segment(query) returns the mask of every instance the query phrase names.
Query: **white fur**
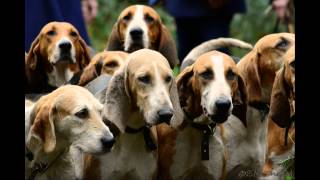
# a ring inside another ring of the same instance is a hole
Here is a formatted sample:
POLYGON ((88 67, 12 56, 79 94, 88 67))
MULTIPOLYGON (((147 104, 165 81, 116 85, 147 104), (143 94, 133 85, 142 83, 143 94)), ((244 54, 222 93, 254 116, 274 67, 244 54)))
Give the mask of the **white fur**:
POLYGON ((74 47, 72 42, 69 38, 65 36, 66 37, 63 37, 58 41, 57 42, 54 49, 52 54, 49 58, 49 61, 53 64, 57 63, 57 62, 60 58, 60 54, 61 54, 60 50, 59 45, 63 43, 67 43, 66 42, 71 44, 71 58, 73 63, 76 63, 76 56, 75 47, 74 47))
POLYGON ((66 67, 63 69, 58 69, 57 67, 53 66, 53 71, 49 73, 47 73, 48 77, 48 83, 51 85, 55 87, 59 87, 63 85, 69 81, 73 77, 74 73, 67 67, 66 67))
MULTIPOLYGON (((206 108, 209 114, 214 114, 216 108, 215 105, 216 101, 221 97, 225 97, 231 101, 229 102, 232 102, 231 93, 231 89, 227 82, 225 77, 225 73, 223 61, 223 57, 221 56, 213 56, 212 55, 211 60, 214 65, 213 68, 214 80, 208 84, 204 90, 202 97, 201 103, 202 107, 206 108)), ((231 112, 233 108, 231 104, 229 111, 230 112, 231 112)))
POLYGON ((132 40, 130 35, 130 31, 133 29, 137 28, 141 28, 143 32, 142 39, 144 48, 149 48, 149 46, 148 27, 144 19, 143 6, 141 5, 137 5, 136 8, 136 10, 132 19, 129 24, 125 33, 125 37, 124 48, 125 51, 128 51, 132 43, 132 40))

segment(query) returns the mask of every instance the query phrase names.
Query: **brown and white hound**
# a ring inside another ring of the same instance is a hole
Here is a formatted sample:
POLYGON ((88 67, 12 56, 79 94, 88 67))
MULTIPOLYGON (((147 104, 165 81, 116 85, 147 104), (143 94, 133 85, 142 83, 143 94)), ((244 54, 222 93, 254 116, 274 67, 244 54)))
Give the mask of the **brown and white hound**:
POLYGON ((293 118, 295 114, 295 46, 290 48, 285 56, 284 66, 278 71, 275 78, 271 97, 269 117, 268 128, 268 144, 267 148, 266 162, 264 166, 264 176, 273 176, 273 179, 276 179, 275 175, 278 176, 284 175, 284 168, 279 164, 283 161, 293 157, 294 153, 295 139, 295 129, 292 125, 294 120, 293 118), (288 128, 288 133, 286 136, 286 129, 284 128, 288 128))
POLYGON ((183 113, 180 107, 177 90, 174 77, 166 58, 158 52, 148 49, 141 49, 130 54, 125 65, 115 73, 110 81, 109 86, 106 93, 103 114, 105 117, 105 121, 112 129, 116 137, 116 141, 114 146, 110 153, 99 157, 91 166, 101 172, 95 175, 99 177, 93 177, 94 173, 90 175, 90 179, 157 179, 158 148, 157 134, 155 130, 155 125, 165 122, 173 127, 177 127, 183 122, 183 113))
POLYGON ((245 114, 247 105, 245 85, 233 59, 229 56, 223 53, 216 51, 212 51, 202 55, 191 65, 185 68, 177 77, 177 84, 181 106, 186 114, 186 118, 179 130, 170 129, 164 125, 157 126, 159 145, 159 179, 167 180, 170 179, 176 180, 185 179, 223 179, 226 174, 226 162, 228 158, 227 149, 225 145, 224 132, 224 122, 231 118, 235 119, 240 123, 245 124, 245 114))
POLYGON ((41 179, 45 178, 50 179, 82 179, 84 172, 84 153, 103 154, 101 153, 109 152, 114 143, 114 138, 108 127, 104 124, 101 117, 101 113, 103 106, 88 90, 79 86, 71 85, 66 85, 55 90, 49 94, 41 97, 37 102, 33 103, 27 100, 25 102, 25 120, 26 156, 26 179, 41 179), (37 167, 45 167, 39 165, 48 165, 44 169, 35 170, 37 167))
POLYGON ((113 75, 115 71, 119 69, 125 62, 128 56, 128 53, 121 51, 106 51, 98 53, 92 58, 92 59, 88 66, 86 67, 81 75, 78 85, 83 86, 84 86, 91 81, 102 74, 113 75))
POLYGON ((73 25, 65 22, 50 22, 42 28, 38 36, 36 37, 31 46, 25 61, 25 70, 27 82, 25 89, 25 93, 36 93, 49 92, 69 82, 74 76, 81 72, 90 61, 89 50, 84 40, 81 38, 79 33, 73 25))
POLYGON ((242 76, 246 85, 248 95, 247 122, 247 127, 237 124, 232 121, 228 121, 225 125, 225 131, 230 133, 226 136, 227 142, 232 142, 229 145, 229 160, 227 166, 228 175, 226 179, 235 179, 250 178, 257 179, 262 175, 263 165, 265 161, 267 132, 268 123, 267 116, 273 83, 277 70, 280 69, 284 62, 285 57, 284 56, 290 47, 294 46, 294 34, 286 33, 278 33, 264 36, 256 43, 252 51, 251 51, 241 59, 237 65, 239 72, 242 76))
POLYGON ((133 5, 124 9, 119 16, 117 21, 114 26, 109 39, 106 50, 109 51, 119 50, 128 52, 130 53, 139 49, 147 48, 155 50, 159 52, 164 56, 165 56, 169 63, 172 68, 179 64, 179 59, 178 61, 176 46, 167 28, 163 24, 159 15, 155 10, 148 6, 142 5, 133 5))

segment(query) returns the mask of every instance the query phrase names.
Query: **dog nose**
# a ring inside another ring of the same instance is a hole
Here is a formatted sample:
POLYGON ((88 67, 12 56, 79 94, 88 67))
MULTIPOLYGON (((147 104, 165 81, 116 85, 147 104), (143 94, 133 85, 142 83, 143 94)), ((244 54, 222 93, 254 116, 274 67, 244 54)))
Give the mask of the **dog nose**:
POLYGON ((160 122, 162 122, 160 123, 164 122, 168 124, 170 123, 171 118, 173 115, 173 110, 170 108, 164 108, 158 111, 159 121, 160 122))
POLYGON ((111 138, 107 138, 103 137, 105 138, 101 138, 101 142, 103 146, 103 149, 107 149, 107 150, 111 149, 115 142, 115 139, 113 138, 109 139, 111 138))
POLYGON ((231 105, 231 101, 227 99, 221 98, 222 99, 218 99, 215 104, 216 107, 218 111, 228 111, 231 105))
POLYGON ((59 47, 62 51, 67 52, 65 51, 70 51, 71 47, 72 46, 70 42, 63 42, 59 44, 59 47))
POLYGON ((134 39, 141 39, 143 32, 144 31, 140 28, 134 28, 136 29, 132 29, 130 32, 131 37, 134 39))

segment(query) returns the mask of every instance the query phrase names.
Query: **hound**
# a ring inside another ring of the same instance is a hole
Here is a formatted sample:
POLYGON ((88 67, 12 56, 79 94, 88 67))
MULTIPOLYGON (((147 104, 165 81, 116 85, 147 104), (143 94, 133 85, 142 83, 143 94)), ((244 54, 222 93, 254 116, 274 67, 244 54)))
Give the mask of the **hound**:
POLYGON ((106 49, 108 51, 120 50, 130 53, 140 49, 146 48, 158 51, 167 59, 171 67, 172 68, 178 64, 179 62, 177 54, 176 46, 167 28, 163 24, 159 15, 155 10, 148 6, 142 5, 133 5, 124 9, 119 16, 117 21, 113 27, 106 49))
POLYGON ((113 75, 115 71, 119 69, 125 62, 128 55, 127 53, 120 51, 105 51, 97 54, 93 57, 89 65, 86 67, 81 75, 78 85, 83 86, 84 86, 94 79, 102 74, 113 75))
POLYGON ((246 90, 241 76, 240 76, 235 63, 231 57, 223 53, 216 51, 212 51, 202 55, 191 65, 185 68, 177 77, 177 84, 179 95, 180 103, 187 117, 179 130, 169 129, 163 125, 158 127, 159 151, 159 179, 167 180, 170 179, 174 180, 205 179, 223 179, 226 174, 226 163, 228 156, 224 138, 224 123, 231 118, 235 119, 240 123, 245 124, 246 100, 246 90))
POLYGON ((232 121, 228 121, 225 125, 226 137, 228 143, 230 156, 227 165, 227 170, 228 172, 227 179, 243 179, 250 178, 255 179, 259 178, 262 174, 263 167, 265 160, 267 140, 267 131, 268 123, 267 116, 269 109, 269 105, 272 87, 276 72, 283 64, 284 60, 284 56, 290 47, 292 47, 294 43, 294 34, 286 33, 278 33, 264 36, 256 43, 252 51, 251 51, 241 59, 237 65, 239 72, 242 76, 246 85, 248 96, 247 121, 247 127, 237 124, 232 121))
POLYGON ((108 127, 103 122, 100 113, 102 111, 103 105, 96 100, 91 93, 82 87, 71 85, 66 85, 57 89, 51 93, 41 97, 38 101, 34 103, 26 101, 25 119, 26 155, 26 179, 82 179, 84 174, 84 153, 103 154, 101 153, 109 152, 114 142, 114 138, 108 127))
POLYGON ((278 178, 279 180, 284 174, 284 167, 280 165, 281 161, 284 161, 293 157, 294 155, 295 128, 292 125, 294 120, 295 110, 295 45, 288 50, 288 51, 284 58, 285 58, 284 66, 278 71, 275 78, 271 97, 268 127, 268 144, 267 149, 266 162, 264 166, 264 175, 271 177, 274 179, 278 178))
POLYGON ((180 106, 174 77, 166 58, 158 52, 146 49, 136 51, 129 55, 128 59, 125 65, 118 71, 114 75, 110 80, 106 95, 103 114, 105 117, 105 122, 109 125, 116 136, 116 143, 110 153, 99 157, 93 167, 98 168, 99 174, 95 174, 99 177, 91 177, 91 179, 144 179, 148 180, 157 178, 158 147, 157 134, 155 130, 155 126, 164 122, 175 128, 181 124, 183 119, 183 113, 180 106))
POLYGON ((25 70, 27 82, 25 86, 25 93, 38 93, 49 92, 71 81, 73 77, 79 76, 79 74, 90 61, 89 50, 84 40, 80 36, 76 28, 70 24, 65 22, 51 22, 44 26, 33 42, 25 60, 25 70))

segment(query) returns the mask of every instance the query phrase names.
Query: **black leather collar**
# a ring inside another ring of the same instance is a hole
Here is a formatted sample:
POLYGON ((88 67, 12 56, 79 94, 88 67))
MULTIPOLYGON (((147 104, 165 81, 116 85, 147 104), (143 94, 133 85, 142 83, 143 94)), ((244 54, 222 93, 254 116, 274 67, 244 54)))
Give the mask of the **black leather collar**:
POLYGON ((201 131, 202 135, 201 148, 201 159, 204 160, 209 160, 209 148, 210 136, 212 136, 214 134, 216 126, 216 123, 213 122, 209 124, 201 124, 193 122, 193 119, 195 118, 191 118, 191 116, 186 112, 184 108, 183 109, 183 110, 187 118, 187 120, 191 126, 192 127, 200 131, 201 131))
POLYGON ((267 115, 268 115, 269 111, 269 104, 264 102, 249 102, 249 106, 250 106, 260 111, 262 115, 261 120, 262 123, 267 115))

